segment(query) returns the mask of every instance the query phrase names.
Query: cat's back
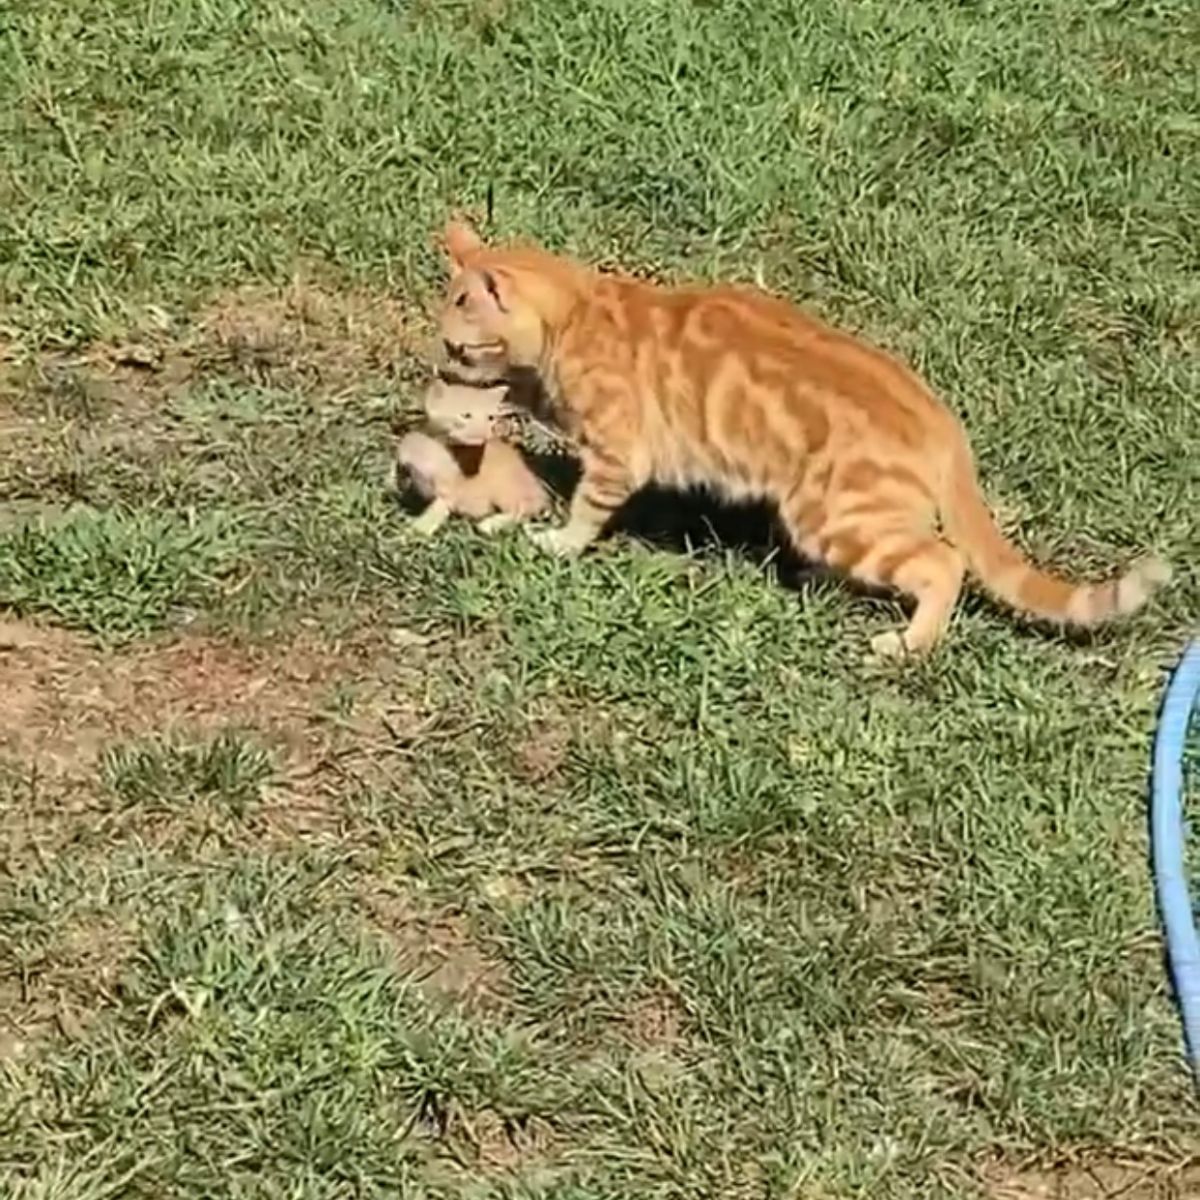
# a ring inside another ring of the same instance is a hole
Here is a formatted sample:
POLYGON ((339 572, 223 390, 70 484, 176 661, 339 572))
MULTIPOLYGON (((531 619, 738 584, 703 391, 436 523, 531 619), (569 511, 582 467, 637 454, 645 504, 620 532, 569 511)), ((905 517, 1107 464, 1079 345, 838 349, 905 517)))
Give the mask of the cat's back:
POLYGON ((650 394, 678 415, 702 406, 715 389, 757 397, 762 404, 837 409, 844 421, 898 442, 918 446, 933 427, 950 434, 954 418, 904 362, 867 340, 836 327, 789 300, 748 285, 734 283, 667 285, 627 276, 596 275, 586 321, 580 325, 575 343, 581 358, 602 374, 634 379, 643 396, 650 394))
POLYGON ((732 283, 670 285, 627 276, 597 275, 588 314, 593 334, 606 331, 634 342, 647 338, 673 348, 684 348, 687 342, 726 349, 767 350, 785 357, 820 346, 823 352, 854 353, 853 340, 791 301, 749 285, 732 283))
POLYGON ((683 328, 691 333, 697 345, 735 357, 761 383, 790 381, 791 389, 809 396, 820 394, 869 411, 871 417, 885 425, 912 420, 941 420, 945 410, 914 371, 903 360, 860 336, 836 327, 791 301, 750 286, 727 284, 706 288, 682 289, 677 302, 688 312, 683 328))

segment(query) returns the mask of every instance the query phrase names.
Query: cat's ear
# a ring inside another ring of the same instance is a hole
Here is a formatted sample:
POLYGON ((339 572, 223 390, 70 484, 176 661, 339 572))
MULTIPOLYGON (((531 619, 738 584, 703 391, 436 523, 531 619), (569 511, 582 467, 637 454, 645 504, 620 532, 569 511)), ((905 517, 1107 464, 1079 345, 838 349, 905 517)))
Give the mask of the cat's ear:
POLYGON ((506 313, 510 310, 510 297, 512 286, 512 280, 505 272, 491 269, 477 271, 479 280, 482 285, 482 295, 486 296, 488 302, 499 312, 506 313))
POLYGON ((442 241, 451 268, 455 270, 461 269, 469 258, 483 248, 484 243, 472 226, 460 219, 451 219, 444 229, 442 241))

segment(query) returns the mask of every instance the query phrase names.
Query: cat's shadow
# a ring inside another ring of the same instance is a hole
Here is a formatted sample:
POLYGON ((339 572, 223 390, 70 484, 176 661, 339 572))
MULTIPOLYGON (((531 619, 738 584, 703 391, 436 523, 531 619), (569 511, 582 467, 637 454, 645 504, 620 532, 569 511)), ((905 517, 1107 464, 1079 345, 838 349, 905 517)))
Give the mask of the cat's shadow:
MULTIPOLYGON (((768 503, 732 504, 704 491, 688 492, 652 487, 641 490, 619 511, 608 532, 624 534, 657 549, 697 557, 733 553, 758 567, 770 568, 783 586, 798 589, 828 574, 827 570, 800 557, 785 538, 773 509, 768 503)), ((579 463, 568 457, 522 451, 527 463, 565 508, 579 480, 579 463)), ((409 518, 420 514, 428 504, 403 477, 393 479, 392 495, 400 510, 409 518)))
MULTIPOLYGON (((734 504, 706 491, 681 491, 649 486, 633 496, 615 517, 608 532, 623 534, 660 550, 700 558, 732 554, 761 569, 769 570, 778 583, 792 591, 803 592, 820 580, 836 578, 856 594, 875 601, 893 602, 898 598, 887 589, 844 578, 826 566, 803 558, 793 547, 782 528, 774 507, 768 502, 734 504)), ((530 467, 565 508, 580 478, 578 460, 562 455, 521 451, 530 467)), ((1068 629, 1032 622, 1028 625, 1031 635, 1086 646, 1096 639, 1093 631, 1068 629)), ((396 496, 403 509, 412 515, 420 512, 427 502, 410 489, 401 488, 396 496)), ((969 590, 961 600, 966 611, 988 610, 994 605, 984 596, 969 590)))
MULTIPOLYGON (((782 528, 774 506, 767 502, 734 504, 703 490, 687 492, 651 487, 636 494, 617 515, 610 528, 661 550, 700 557, 732 553, 759 568, 770 570, 780 586, 801 593, 819 581, 832 579, 861 598, 887 607, 898 601, 903 609, 911 610, 911 602, 885 587, 846 577, 818 562, 804 559, 793 547, 782 528)), ((579 466, 574 460, 526 453, 530 466, 565 504, 579 480, 579 466)), ((1085 647, 1095 642, 1095 631, 1067 628, 1031 621, 1027 625, 1028 634, 1044 640, 1058 640, 1085 647)), ((995 605, 977 589, 967 589, 958 603, 966 613, 990 611, 995 605)))
MULTIPOLYGON (((697 557, 730 552, 759 567, 769 567, 783 586, 797 590, 828 574, 828 570, 799 556, 782 531, 773 506, 766 502, 733 504, 705 491, 681 491, 650 486, 636 493, 616 515, 609 531, 630 536, 650 546, 670 552, 697 557)), ((526 454, 531 467, 545 483, 566 504, 578 482, 580 468, 574 460, 558 456, 526 454)))

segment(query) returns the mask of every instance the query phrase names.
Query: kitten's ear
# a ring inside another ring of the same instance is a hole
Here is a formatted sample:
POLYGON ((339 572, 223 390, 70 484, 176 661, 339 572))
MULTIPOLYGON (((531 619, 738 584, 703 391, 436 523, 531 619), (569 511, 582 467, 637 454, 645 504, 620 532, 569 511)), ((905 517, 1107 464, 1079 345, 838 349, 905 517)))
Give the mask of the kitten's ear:
POLYGON ((458 219, 452 219, 446 225, 442 239, 444 248, 453 270, 461 269, 469 257, 483 248, 484 243, 471 225, 458 219))

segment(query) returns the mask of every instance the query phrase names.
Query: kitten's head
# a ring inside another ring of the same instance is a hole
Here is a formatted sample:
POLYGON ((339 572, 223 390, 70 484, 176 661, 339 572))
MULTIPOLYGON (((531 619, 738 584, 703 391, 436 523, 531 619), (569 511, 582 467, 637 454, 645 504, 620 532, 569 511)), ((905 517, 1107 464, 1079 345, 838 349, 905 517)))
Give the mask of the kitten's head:
POLYGON ((459 221, 450 221, 442 235, 451 275, 438 322, 446 353, 453 363, 467 370, 473 379, 504 379, 513 368, 535 368, 542 363, 549 336, 563 323, 581 293, 583 272, 572 263, 534 247, 492 247, 485 244, 473 228, 459 221))
POLYGON ((425 415, 433 430, 455 442, 467 445, 481 444, 505 432, 508 421, 509 409, 506 403, 508 387, 503 383, 488 387, 460 385, 440 379, 434 381, 426 391, 424 402, 425 415))

